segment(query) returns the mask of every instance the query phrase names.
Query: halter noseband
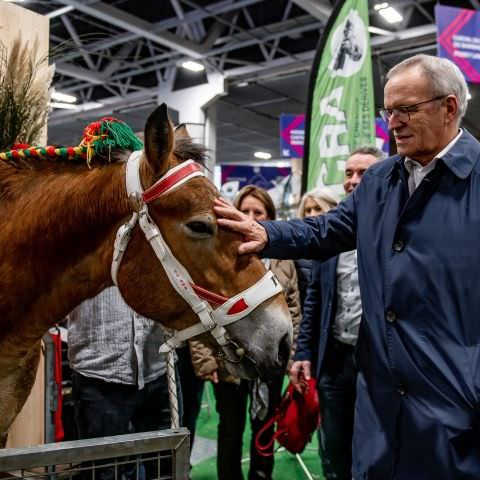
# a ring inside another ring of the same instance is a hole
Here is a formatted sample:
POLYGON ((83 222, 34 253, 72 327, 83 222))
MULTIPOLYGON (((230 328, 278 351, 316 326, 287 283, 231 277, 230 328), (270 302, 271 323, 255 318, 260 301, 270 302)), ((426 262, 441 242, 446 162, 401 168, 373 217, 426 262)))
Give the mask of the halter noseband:
POLYGON ((122 257, 128 245, 132 230, 138 221, 146 238, 150 243, 174 288, 190 306, 200 319, 199 323, 177 332, 160 347, 160 352, 165 353, 179 346, 183 341, 205 332, 210 332, 220 346, 234 345, 240 360, 245 352, 229 338, 224 326, 242 319, 263 302, 282 291, 281 286, 273 273, 269 271, 255 284, 231 298, 227 298, 195 285, 189 273, 175 257, 162 236, 160 230, 148 214, 148 204, 163 194, 197 176, 205 176, 201 166, 192 160, 186 161, 171 169, 153 185, 144 192, 141 186, 139 168, 142 151, 134 151, 128 159, 126 169, 126 182, 127 194, 137 199, 138 211, 133 213, 131 219, 118 229, 115 240, 111 271, 113 281, 117 286, 117 276, 122 257), (218 305, 216 309, 211 308, 210 303, 218 305))

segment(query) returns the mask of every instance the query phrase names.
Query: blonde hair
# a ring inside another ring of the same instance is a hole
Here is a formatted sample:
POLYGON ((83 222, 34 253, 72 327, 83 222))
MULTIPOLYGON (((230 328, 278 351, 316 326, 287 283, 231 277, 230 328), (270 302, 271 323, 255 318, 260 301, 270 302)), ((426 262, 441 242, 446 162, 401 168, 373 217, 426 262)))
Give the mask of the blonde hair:
POLYGON ((299 207, 298 212, 298 216, 301 218, 305 218, 305 205, 308 198, 312 199, 321 209, 324 213, 335 207, 340 201, 340 197, 331 189, 327 187, 323 187, 321 188, 315 188, 305 193, 302 197, 299 207))

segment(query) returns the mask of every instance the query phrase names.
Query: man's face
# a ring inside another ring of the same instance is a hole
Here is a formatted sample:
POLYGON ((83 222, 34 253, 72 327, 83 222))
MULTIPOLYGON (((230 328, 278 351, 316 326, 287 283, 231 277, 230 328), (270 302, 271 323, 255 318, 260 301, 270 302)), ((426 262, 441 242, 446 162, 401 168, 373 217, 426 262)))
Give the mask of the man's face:
MULTIPOLYGON (((396 114, 392 115, 389 121, 389 128, 394 134, 398 153, 403 156, 407 156, 424 164, 428 163, 443 148, 454 119, 448 112, 447 101, 444 97, 415 107, 409 114, 409 120, 401 121, 396 114)), ((417 65, 395 74, 386 84, 384 94, 384 104, 386 109, 392 109, 412 105, 432 99, 437 96, 432 92, 428 79, 417 65)), ((450 97, 448 102, 453 101, 450 97)))
POLYGON ((374 155, 368 154, 356 153, 347 159, 345 167, 344 190, 347 195, 351 194, 361 181, 364 173, 368 167, 377 162, 379 160, 374 155))

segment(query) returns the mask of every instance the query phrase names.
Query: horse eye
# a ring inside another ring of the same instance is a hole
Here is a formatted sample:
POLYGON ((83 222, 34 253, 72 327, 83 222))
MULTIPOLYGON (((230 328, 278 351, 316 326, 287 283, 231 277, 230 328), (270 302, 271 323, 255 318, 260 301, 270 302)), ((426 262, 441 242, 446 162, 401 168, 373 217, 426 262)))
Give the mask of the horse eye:
POLYGON ((187 227, 190 229, 192 233, 198 236, 204 237, 211 236, 215 233, 212 227, 209 223, 205 222, 197 221, 193 221, 188 223, 187 222, 187 227))

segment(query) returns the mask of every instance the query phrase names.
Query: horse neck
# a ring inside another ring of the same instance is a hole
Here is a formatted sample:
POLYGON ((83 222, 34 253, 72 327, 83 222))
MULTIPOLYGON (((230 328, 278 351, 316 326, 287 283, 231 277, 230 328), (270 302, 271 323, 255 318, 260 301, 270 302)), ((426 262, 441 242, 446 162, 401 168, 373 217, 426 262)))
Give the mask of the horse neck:
POLYGON ((21 321, 28 321, 32 339, 42 335, 48 326, 60 320, 72 309, 86 298, 93 296, 111 283, 110 266, 115 233, 117 228, 130 212, 124 185, 124 164, 112 164, 107 166, 89 170, 78 167, 59 167, 65 171, 56 171, 52 168, 33 172, 20 172, 6 189, 1 174, 0 179, 5 200, 0 203, 0 245, 2 253, 0 259, 0 315, 9 328, 21 321))

